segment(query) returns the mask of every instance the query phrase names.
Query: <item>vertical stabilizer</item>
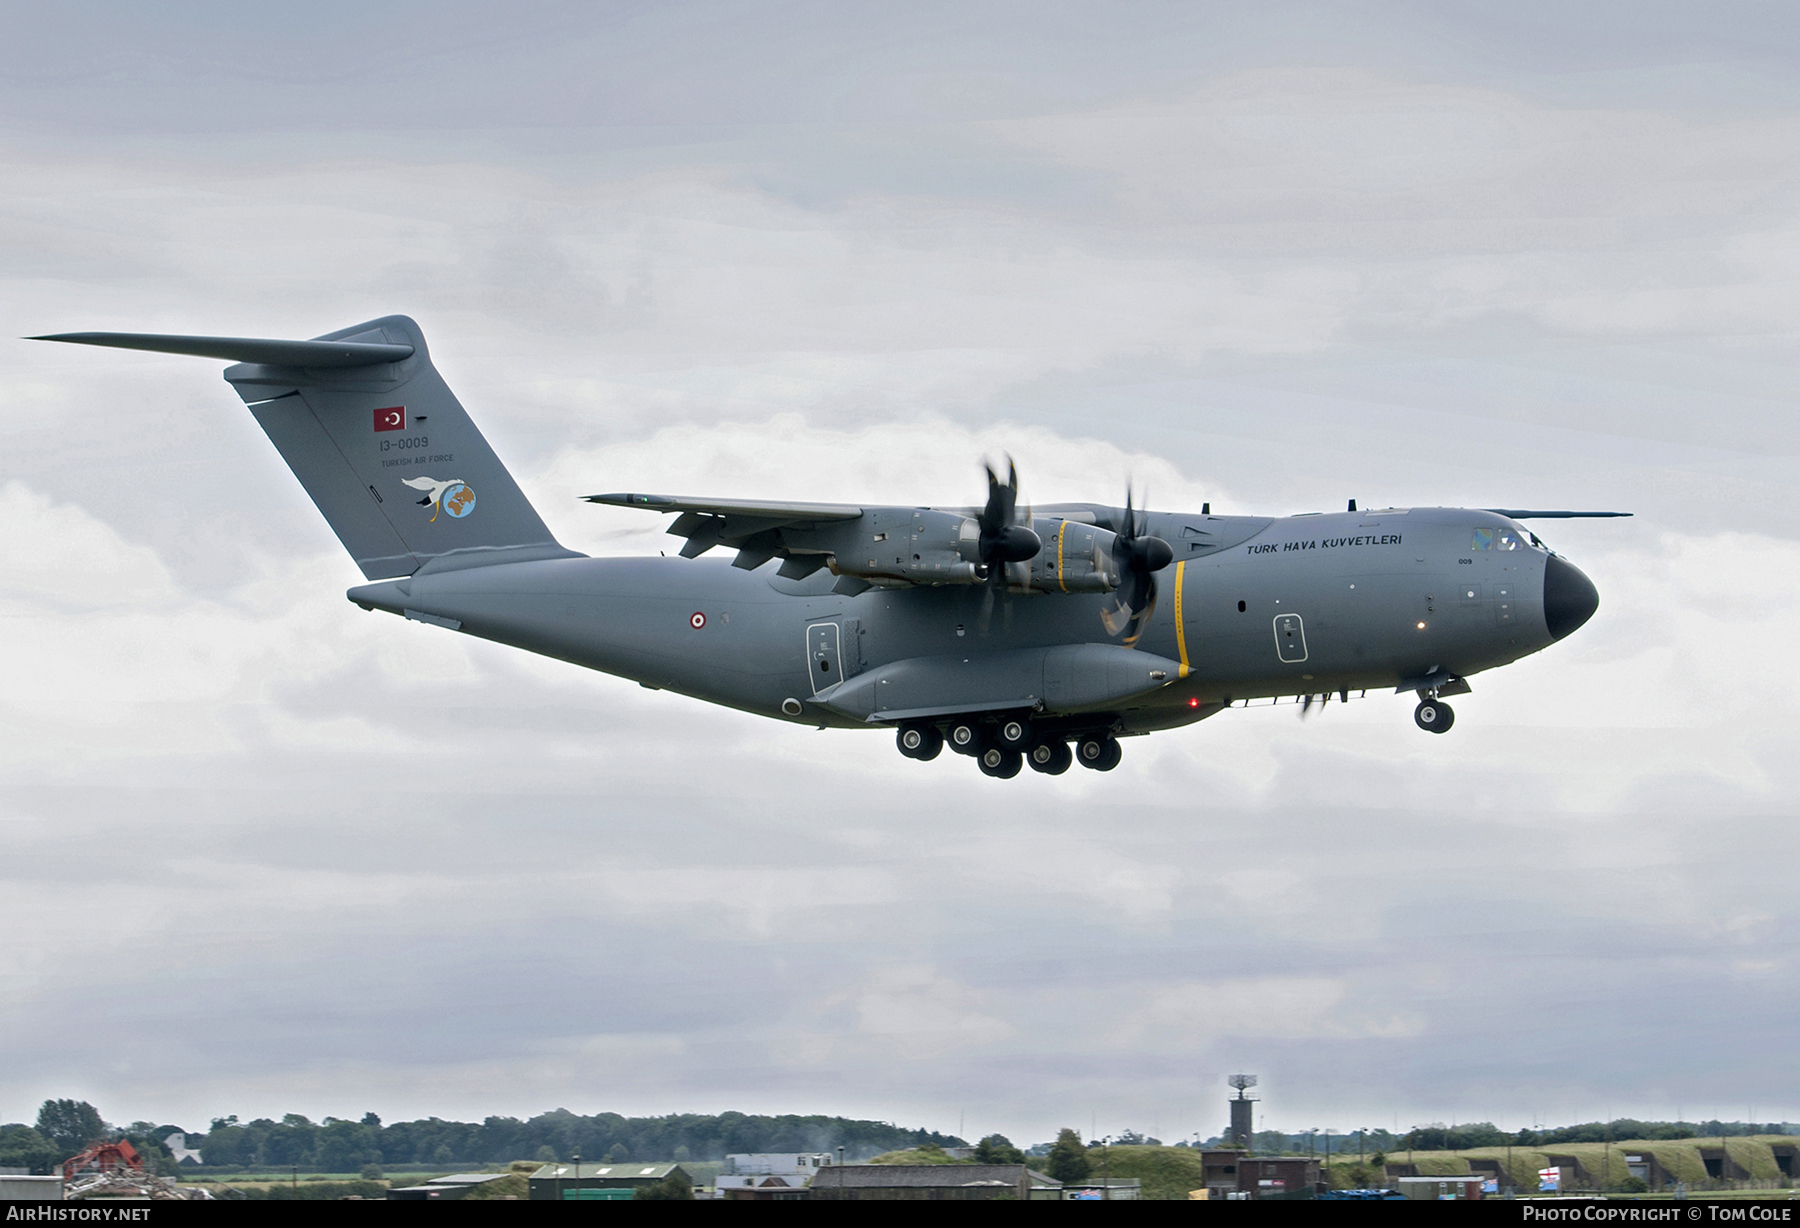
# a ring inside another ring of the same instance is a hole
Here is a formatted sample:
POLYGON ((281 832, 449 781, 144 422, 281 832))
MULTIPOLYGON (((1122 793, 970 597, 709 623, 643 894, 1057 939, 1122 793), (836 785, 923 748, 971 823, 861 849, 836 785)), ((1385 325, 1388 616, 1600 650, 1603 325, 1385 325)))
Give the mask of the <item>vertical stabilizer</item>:
POLYGON ((99 333, 65 334, 44 339, 238 360, 225 374, 369 580, 486 564, 579 555, 560 546, 431 363, 421 330, 410 317, 388 316, 305 341, 99 333))

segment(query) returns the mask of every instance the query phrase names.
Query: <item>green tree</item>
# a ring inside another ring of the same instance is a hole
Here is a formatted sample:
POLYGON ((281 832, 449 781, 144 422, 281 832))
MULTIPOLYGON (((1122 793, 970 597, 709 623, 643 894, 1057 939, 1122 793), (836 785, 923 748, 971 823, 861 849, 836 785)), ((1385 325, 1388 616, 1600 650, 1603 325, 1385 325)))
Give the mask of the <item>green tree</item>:
POLYGON ((54 1143, 32 1127, 20 1123, 0 1126, 0 1167, 20 1167, 41 1175, 49 1175, 50 1169, 63 1157, 54 1143))
POLYGON ((1060 1132, 1048 1155, 1047 1175, 1065 1183, 1083 1182, 1090 1175, 1091 1167, 1086 1149, 1076 1131, 1064 1127, 1060 1132))
POLYGON ((992 1134, 981 1139, 974 1150, 973 1157, 976 1162, 982 1164, 1022 1164, 1026 1161, 1023 1152, 1012 1145, 1009 1139, 999 1134, 992 1134))
POLYGON ((693 1186, 685 1171, 677 1166, 664 1180, 651 1184, 637 1187, 633 1194, 633 1200, 694 1200, 693 1186))
POLYGON ((89 1143, 107 1137, 108 1128, 96 1109, 89 1102, 65 1099, 45 1101, 40 1109, 36 1125, 37 1132, 57 1147, 65 1159, 82 1151, 89 1143))

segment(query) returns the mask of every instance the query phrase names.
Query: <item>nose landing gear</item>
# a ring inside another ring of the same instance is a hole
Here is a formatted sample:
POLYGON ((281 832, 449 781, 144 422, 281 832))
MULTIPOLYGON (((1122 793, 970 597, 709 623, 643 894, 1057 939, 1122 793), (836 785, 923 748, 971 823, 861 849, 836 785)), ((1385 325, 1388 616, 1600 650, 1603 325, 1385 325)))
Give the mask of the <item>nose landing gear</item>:
POLYGON ((1415 709, 1414 716, 1415 723, 1423 730, 1436 734, 1446 733, 1454 724, 1454 712, 1448 704, 1440 700, 1427 698, 1421 701, 1415 709))

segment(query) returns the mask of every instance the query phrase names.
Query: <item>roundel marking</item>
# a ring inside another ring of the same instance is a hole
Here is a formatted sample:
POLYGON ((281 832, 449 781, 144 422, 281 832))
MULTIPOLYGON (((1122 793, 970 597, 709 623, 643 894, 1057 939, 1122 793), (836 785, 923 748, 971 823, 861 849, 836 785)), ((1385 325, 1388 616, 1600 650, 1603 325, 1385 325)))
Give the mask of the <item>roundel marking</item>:
POLYGON ((706 624, 706 617, 704 613, 700 612, 695 612, 690 617, 689 622, 691 627, 696 630, 702 629, 706 624))

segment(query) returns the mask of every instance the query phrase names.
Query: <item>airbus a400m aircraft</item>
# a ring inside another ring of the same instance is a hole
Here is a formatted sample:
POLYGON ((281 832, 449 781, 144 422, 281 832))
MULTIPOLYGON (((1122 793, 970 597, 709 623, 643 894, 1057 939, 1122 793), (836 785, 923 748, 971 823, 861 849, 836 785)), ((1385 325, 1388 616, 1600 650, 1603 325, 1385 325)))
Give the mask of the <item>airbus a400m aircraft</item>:
POLYGON ((826 727, 893 729, 902 755, 929 761, 947 745, 993 776, 1118 766, 1121 739, 1190 724, 1249 702, 1327 702, 1376 689, 1417 693, 1416 725, 1442 735, 1454 719, 1445 697, 1468 692, 1467 677, 1534 653, 1580 628, 1598 608, 1595 585, 1517 522, 1526 518, 1626 514, 1416 507, 1268 518, 1077 504, 1020 508, 1016 472, 990 473, 981 508, 886 507, 710 499, 633 493, 591 495, 590 501, 676 516, 667 532, 686 540, 677 557, 590 558, 558 544, 432 365, 418 325, 394 315, 304 341, 101 333, 36 338, 232 360, 224 373, 371 583, 349 589, 351 602, 771 718, 826 727), (698 559, 718 546, 735 550, 735 558, 698 559))

